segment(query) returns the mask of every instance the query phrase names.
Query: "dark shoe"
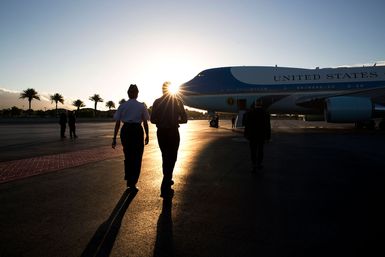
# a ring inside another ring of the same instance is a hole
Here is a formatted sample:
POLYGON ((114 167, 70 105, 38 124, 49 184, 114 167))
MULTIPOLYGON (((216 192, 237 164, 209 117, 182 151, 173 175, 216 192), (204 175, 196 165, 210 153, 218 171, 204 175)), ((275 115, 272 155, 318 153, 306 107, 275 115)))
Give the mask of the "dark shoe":
POLYGON ((129 187, 126 189, 130 192, 135 193, 139 191, 139 189, 135 186, 131 187, 129 187))
POLYGON ((127 181, 126 184, 128 188, 136 188, 136 184, 131 183, 127 181))

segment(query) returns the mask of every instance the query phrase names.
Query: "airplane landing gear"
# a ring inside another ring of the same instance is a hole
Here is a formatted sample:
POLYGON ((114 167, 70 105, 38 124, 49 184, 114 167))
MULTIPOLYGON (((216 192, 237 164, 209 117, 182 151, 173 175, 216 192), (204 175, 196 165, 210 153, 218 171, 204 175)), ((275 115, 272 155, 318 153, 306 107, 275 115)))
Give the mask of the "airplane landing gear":
POLYGON ((363 129, 365 128, 370 130, 374 130, 376 125, 375 121, 374 120, 370 120, 368 121, 360 122, 356 122, 355 125, 356 128, 359 129, 363 129))
POLYGON ((214 119, 213 118, 210 122, 210 127, 213 127, 218 128, 219 126, 216 120, 214 119))
POLYGON ((219 126, 219 117, 220 116, 216 115, 215 116, 214 115, 210 121, 210 127, 213 127, 218 128, 219 126))

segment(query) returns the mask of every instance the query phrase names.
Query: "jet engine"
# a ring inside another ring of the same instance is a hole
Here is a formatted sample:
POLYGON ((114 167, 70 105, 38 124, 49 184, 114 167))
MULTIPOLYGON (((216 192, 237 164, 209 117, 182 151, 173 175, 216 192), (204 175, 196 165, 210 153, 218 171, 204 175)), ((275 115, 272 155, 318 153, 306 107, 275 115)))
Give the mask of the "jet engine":
POLYGON ((347 123, 356 122, 367 121, 372 119, 373 110, 374 106, 370 98, 357 97, 343 96, 338 97, 333 97, 326 99, 324 113, 326 122, 337 123, 347 123))

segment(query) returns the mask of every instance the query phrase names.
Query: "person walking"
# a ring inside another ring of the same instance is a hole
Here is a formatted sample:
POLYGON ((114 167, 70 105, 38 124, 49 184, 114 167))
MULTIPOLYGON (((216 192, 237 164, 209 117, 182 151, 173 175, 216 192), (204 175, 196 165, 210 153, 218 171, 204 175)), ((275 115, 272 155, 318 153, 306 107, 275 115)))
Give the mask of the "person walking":
POLYGON ((76 120, 75 111, 70 111, 68 114, 68 122, 70 138, 72 139, 73 137, 76 138, 77 138, 76 131, 76 120))
POLYGON ((245 114, 244 121, 245 128, 244 131, 244 136, 248 139, 249 143, 251 157, 252 167, 252 172, 256 172, 257 169, 262 169, 264 165, 262 165, 264 154, 264 145, 265 141, 270 140, 271 136, 271 129, 270 116, 268 112, 264 109, 262 100, 258 99, 251 107, 249 111, 245 114))
POLYGON ((177 159, 177 155, 180 141, 179 129, 179 124, 187 123, 187 115, 182 102, 177 96, 170 93, 169 90, 170 82, 164 82, 162 88, 163 95, 154 102, 152 107, 151 122, 157 125, 157 134, 158 142, 162 155, 162 163, 163 179, 161 185, 161 197, 165 198, 173 196, 174 192, 171 186, 175 183, 172 179, 174 167, 177 159))
POLYGON ((235 116, 232 116, 231 123, 232 121, 232 128, 235 128, 235 124, 236 118, 235 116))
POLYGON ((112 149, 116 147, 116 138, 120 128, 120 122, 124 123, 120 132, 120 137, 125 158, 124 163, 125 179, 129 190, 138 191, 136 185, 140 175, 142 159, 144 148, 144 144, 148 145, 149 139, 148 121, 150 117, 146 107, 144 103, 141 103, 136 100, 138 96, 139 90, 135 84, 131 84, 128 91, 129 100, 120 105, 114 115, 114 119, 116 120, 112 145, 112 149), (146 136, 144 139, 143 126, 146 136))
POLYGON ((60 135, 62 139, 66 138, 65 134, 67 121, 67 116, 66 112, 62 112, 60 115, 59 119, 60 129, 60 135))

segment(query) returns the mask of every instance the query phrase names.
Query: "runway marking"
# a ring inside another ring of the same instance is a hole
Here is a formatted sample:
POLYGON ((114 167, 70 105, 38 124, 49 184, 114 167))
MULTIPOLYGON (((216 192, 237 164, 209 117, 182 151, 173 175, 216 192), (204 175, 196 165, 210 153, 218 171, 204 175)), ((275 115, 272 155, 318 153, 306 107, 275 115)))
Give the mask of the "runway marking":
POLYGON ((94 162, 108 159, 118 157, 123 155, 122 150, 118 148, 114 150, 109 146, 102 147, 94 148, 83 150, 70 152, 51 155, 41 156, 23 159, 4 162, 0 162, 0 183, 3 183, 33 176, 46 173, 78 166, 94 162))

